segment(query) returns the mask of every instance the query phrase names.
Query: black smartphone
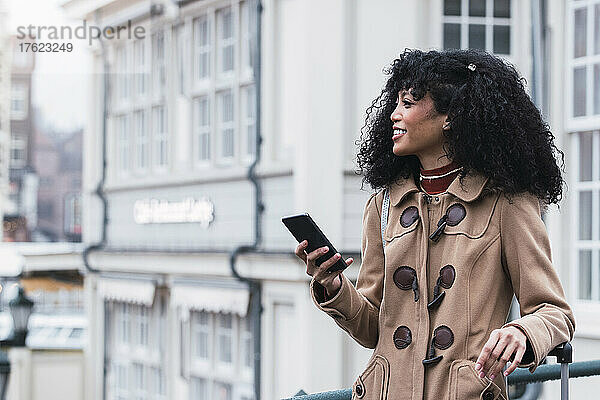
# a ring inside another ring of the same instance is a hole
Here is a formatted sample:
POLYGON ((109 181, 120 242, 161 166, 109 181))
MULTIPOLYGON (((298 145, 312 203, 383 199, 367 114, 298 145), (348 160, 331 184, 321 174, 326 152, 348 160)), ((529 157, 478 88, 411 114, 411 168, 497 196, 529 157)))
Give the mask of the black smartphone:
MULTIPOLYGON (((315 264, 319 266, 338 252, 307 212, 299 214, 282 217, 282 221, 299 243, 305 240, 309 241, 305 251, 309 253, 324 246, 328 246, 328 252, 316 259, 315 264)), ((329 272, 343 270, 348 267, 342 256, 337 262, 328 269, 329 272)))

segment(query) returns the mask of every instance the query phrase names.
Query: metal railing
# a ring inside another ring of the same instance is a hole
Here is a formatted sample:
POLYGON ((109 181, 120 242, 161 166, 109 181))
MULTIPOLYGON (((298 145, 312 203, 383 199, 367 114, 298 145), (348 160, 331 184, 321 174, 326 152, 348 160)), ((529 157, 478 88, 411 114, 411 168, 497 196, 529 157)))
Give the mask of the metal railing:
MULTIPOLYGON (((558 364, 540 364, 532 374, 526 369, 521 369, 516 371, 509 375, 507 381, 509 385, 517 385, 561 379, 561 368, 563 381, 562 390, 568 391, 568 378, 586 377, 600 375, 600 360, 585 361, 572 363, 572 347, 570 343, 566 343, 557 347, 550 352, 548 356, 556 356, 558 364)), ((284 400, 351 400, 352 394, 352 388, 338 390, 311 394, 306 394, 302 390, 292 397, 284 400)))

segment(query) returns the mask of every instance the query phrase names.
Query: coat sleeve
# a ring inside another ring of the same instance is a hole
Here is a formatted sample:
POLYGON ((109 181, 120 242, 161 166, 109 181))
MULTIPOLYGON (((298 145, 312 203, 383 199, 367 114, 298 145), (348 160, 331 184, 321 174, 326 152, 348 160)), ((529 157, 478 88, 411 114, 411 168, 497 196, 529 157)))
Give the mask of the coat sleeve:
POLYGON ((574 315, 566 300, 559 278, 552 264, 550 242, 540 214, 540 206, 538 198, 528 193, 513 196, 512 203, 503 198, 500 222, 500 234, 502 245, 502 264, 509 276, 515 294, 520 305, 521 318, 511 321, 503 326, 515 326, 524 332, 527 337, 527 349, 520 366, 529 368, 532 373, 539 364, 553 348, 564 342, 572 340, 575 327, 574 315))
POLYGON ((318 308, 326 313, 359 344, 367 348, 375 348, 378 338, 378 332, 379 310, 382 298, 384 275, 384 256, 381 235, 379 209, 382 205, 376 203, 377 193, 373 193, 366 203, 363 214, 363 220, 361 254, 362 261, 355 287, 344 274, 340 274, 342 281, 342 285, 336 294, 331 298, 326 300, 324 296, 325 290, 313 277, 310 284, 310 290, 313 301, 318 308))

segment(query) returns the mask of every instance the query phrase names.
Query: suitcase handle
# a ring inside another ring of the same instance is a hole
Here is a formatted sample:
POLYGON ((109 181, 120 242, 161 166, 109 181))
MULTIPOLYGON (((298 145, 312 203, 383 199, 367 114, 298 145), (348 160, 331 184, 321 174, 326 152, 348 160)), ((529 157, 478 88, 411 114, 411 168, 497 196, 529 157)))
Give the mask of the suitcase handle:
POLYGON ((554 356, 557 358, 557 362, 562 364, 567 363, 572 363, 572 346, 570 342, 566 342, 557 346, 547 354, 550 356, 554 356))

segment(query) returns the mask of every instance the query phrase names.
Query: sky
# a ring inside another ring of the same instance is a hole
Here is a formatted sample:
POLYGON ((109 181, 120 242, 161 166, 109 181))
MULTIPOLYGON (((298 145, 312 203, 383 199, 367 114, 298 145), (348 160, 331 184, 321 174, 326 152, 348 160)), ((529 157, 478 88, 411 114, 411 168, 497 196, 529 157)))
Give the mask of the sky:
MULTIPOLYGON (((83 126, 85 121, 86 103, 91 76, 90 48, 87 41, 73 38, 64 40, 64 43, 73 43, 73 52, 41 53, 36 53, 36 63, 32 85, 32 101, 37 108, 41 110, 44 120, 56 130, 71 131, 83 126)), ((26 26, 33 25, 37 30, 37 26, 64 26, 69 25, 74 27, 82 25, 82 21, 72 20, 67 17, 59 5, 66 0, 4 0, 8 13, 7 33, 11 35, 17 35, 19 26, 26 26)), ((47 42, 61 42, 48 40, 46 35, 40 41, 47 42)))

